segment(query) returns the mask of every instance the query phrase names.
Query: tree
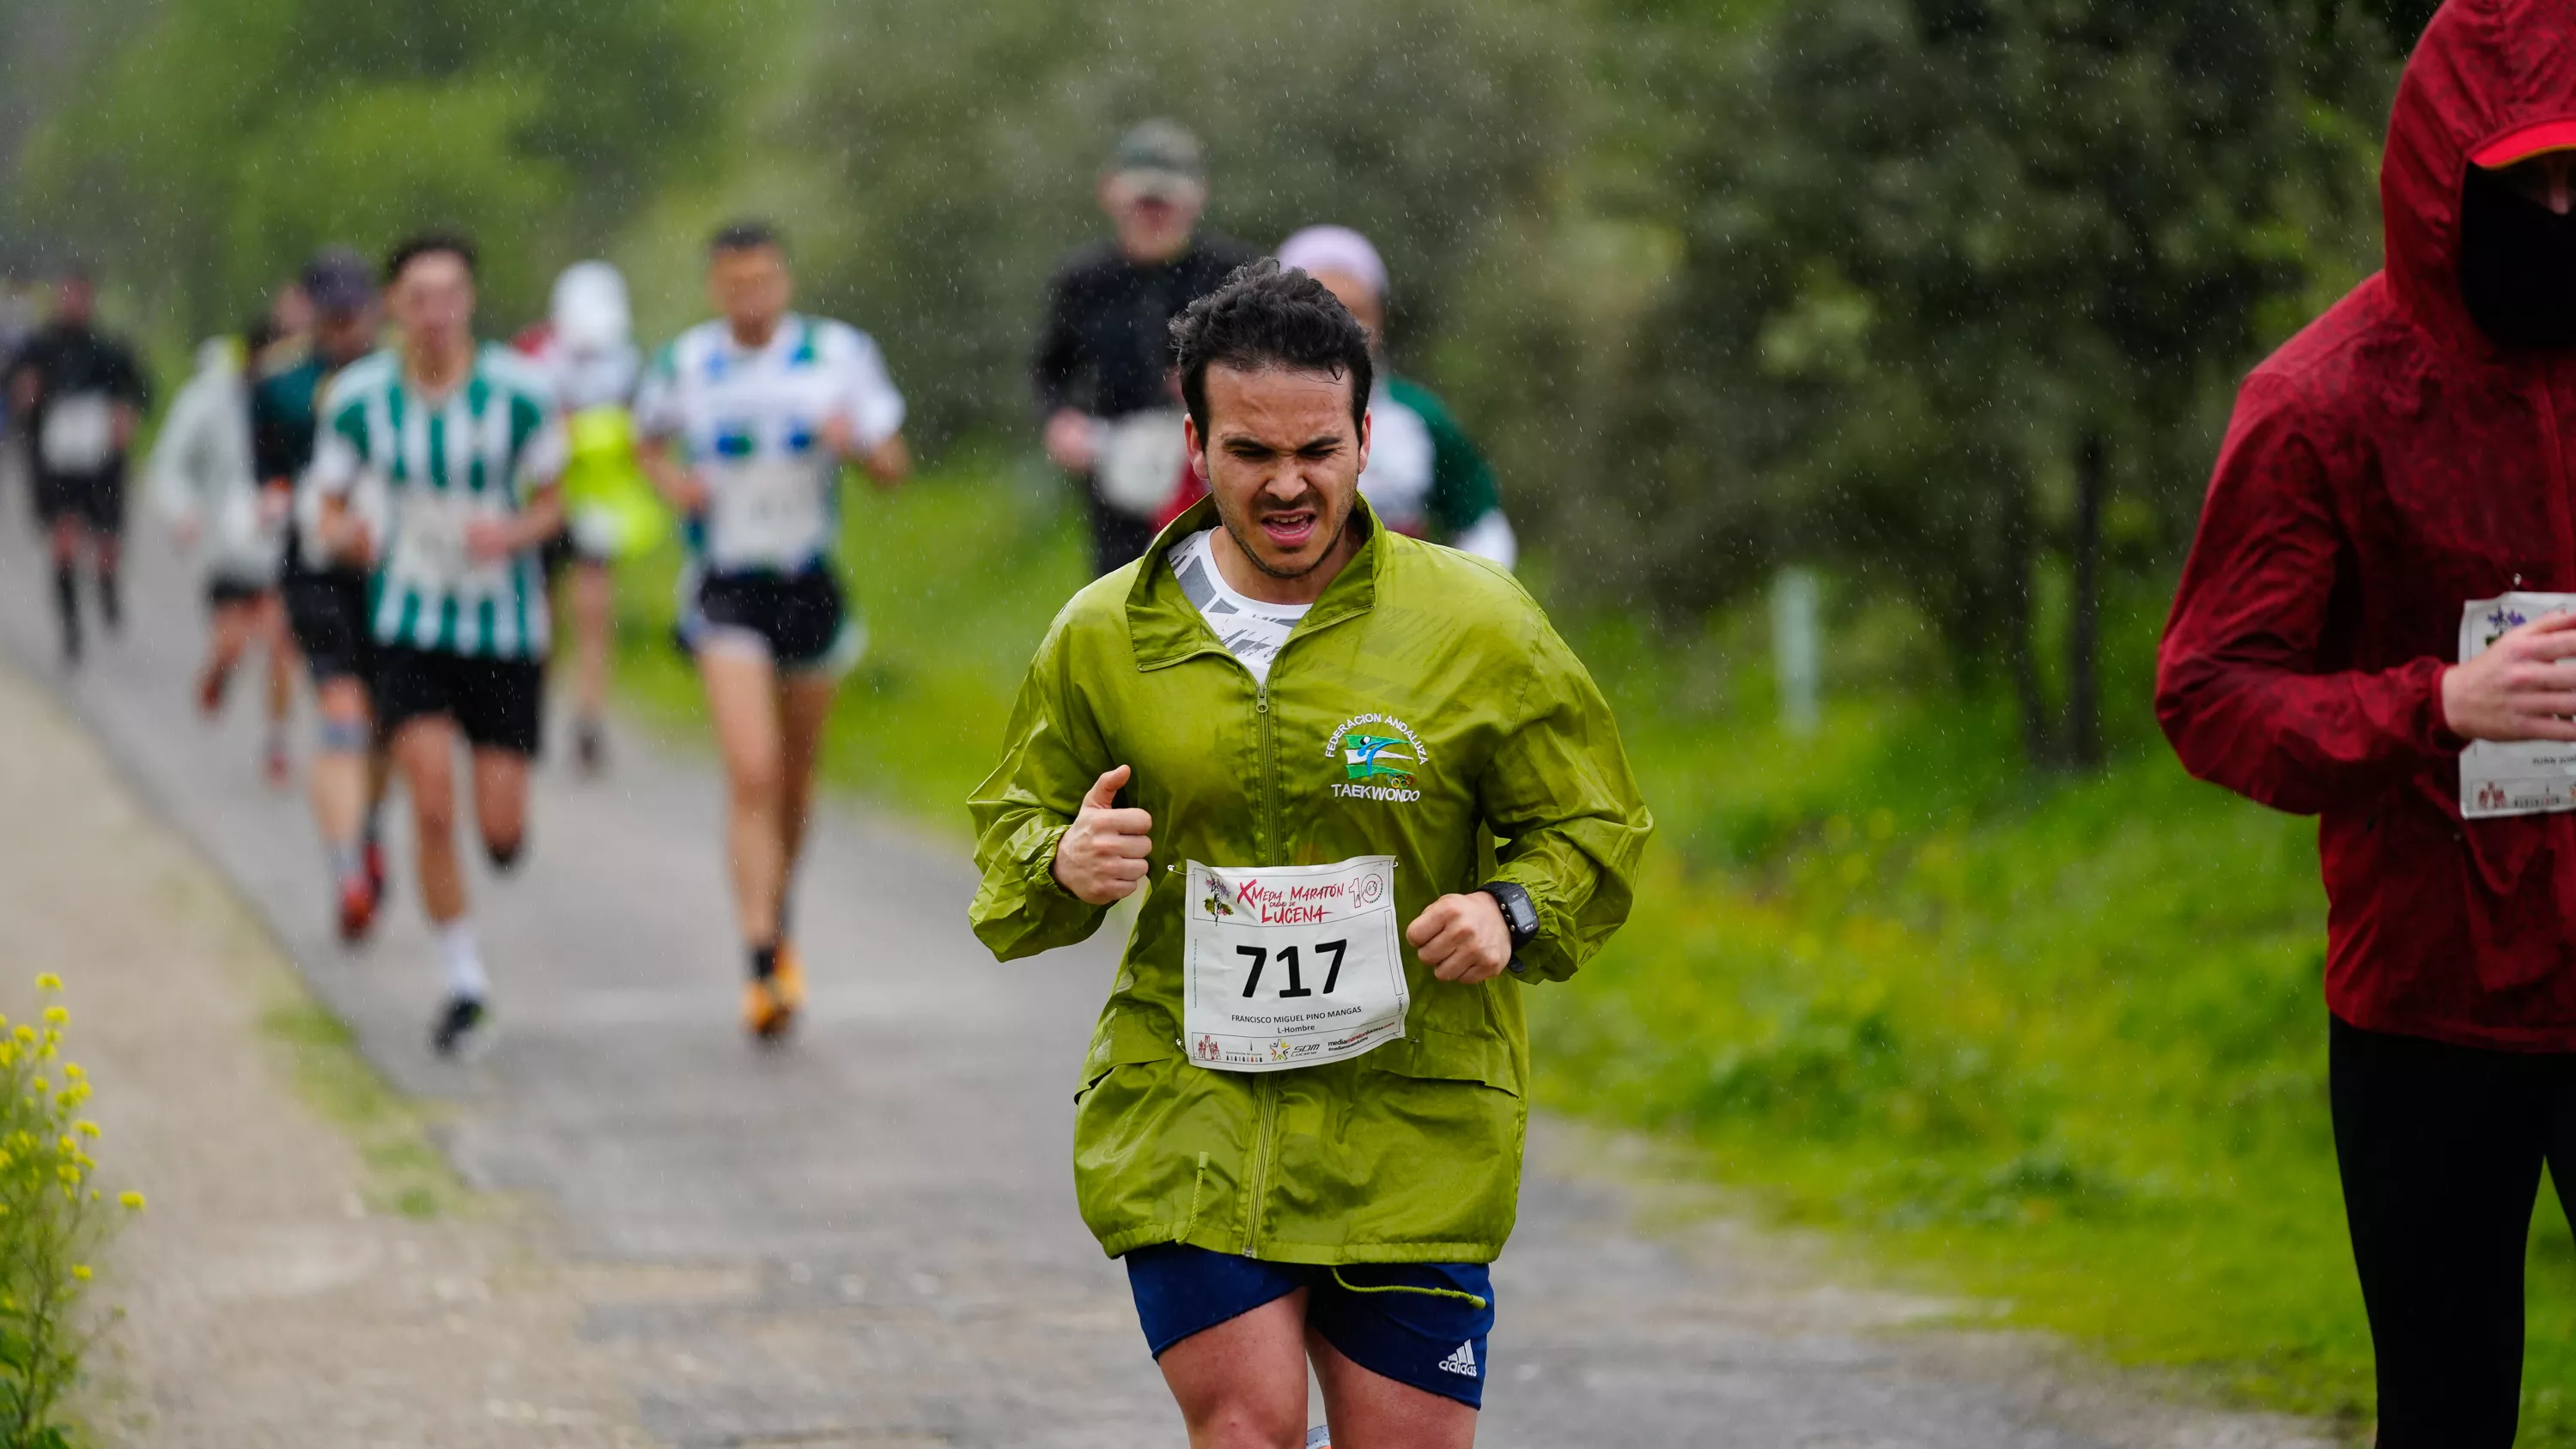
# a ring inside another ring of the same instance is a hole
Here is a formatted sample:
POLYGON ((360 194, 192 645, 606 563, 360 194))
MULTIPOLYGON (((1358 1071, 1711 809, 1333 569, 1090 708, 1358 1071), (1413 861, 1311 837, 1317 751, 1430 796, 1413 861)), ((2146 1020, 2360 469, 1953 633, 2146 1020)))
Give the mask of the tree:
POLYGON ((1637 522, 1603 541, 1661 593, 1698 608, 1743 584, 1746 564, 1789 555, 1828 556, 1919 599, 1969 673, 2009 679, 2034 758, 2084 767, 2100 762, 2095 624, 2115 520, 2142 562, 2162 562, 2186 536, 2225 399, 2284 299, 2312 300, 2321 278, 2349 279, 2335 239, 2370 235, 2372 149, 2344 115, 2383 113, 2395 58, 2369 18, 2277 0, 1833 0, 1787 8, 1717 64, 1684 72, 1666 90, 1706 122, 1678 139, 1668 185, 1677 205, 1681 255, 1647 369, 1665 378, 1631 465, 1610 472, 1637 522), (2052 672, 2036 644, 2043 582, 2071 575, 2065 663, 2052 672), (2046 685, 2054 671, 2069 695, 2053 706, 2046 685))
POLYGON ((732 19, 683 0, 427 0, 399 6, 353 6, 322 0, 166 0, 131 40, 109 52, 37 132, 24 165, 21 198, 46 219, 55 239, 142 282, 154 301, 198 331, 233 324, 316 247, 337 241, 374 249, 425 225, 463 225, 486 243, 488 292, 497 316, 535 311, 554 270, 614 236, 660 183, 687 168, 716 128, 738 36, 732 19))

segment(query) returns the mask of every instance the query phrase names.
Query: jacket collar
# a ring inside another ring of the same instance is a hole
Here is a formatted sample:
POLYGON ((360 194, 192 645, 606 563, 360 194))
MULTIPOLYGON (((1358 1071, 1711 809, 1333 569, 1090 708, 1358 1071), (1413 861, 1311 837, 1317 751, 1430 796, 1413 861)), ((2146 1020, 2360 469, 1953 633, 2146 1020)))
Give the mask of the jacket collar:
MULTIPOLYGON (((1166 556, 1174 545, 1192 534, 1218 525, 1213 497, 1201 499, 1167 525, 1149 546, 1127 595, 1126 614, 1132 649, 1140 672, 1162 667, 1202 652, 1219 651, 1224 647, 1183 592, 1166 556)), ((1296 630, 1298 637, 1373 609, 1388 537, 1363 496, 1355 499, 1351 526, 1365 530, 1359 550, 1311 608, 1296 630)))

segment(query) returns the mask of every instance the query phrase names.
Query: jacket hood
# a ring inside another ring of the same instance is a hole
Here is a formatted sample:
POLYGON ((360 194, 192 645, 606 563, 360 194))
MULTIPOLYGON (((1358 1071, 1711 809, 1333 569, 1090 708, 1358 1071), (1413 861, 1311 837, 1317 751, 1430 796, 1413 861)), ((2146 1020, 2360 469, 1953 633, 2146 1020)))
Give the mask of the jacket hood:
POLYGON ((2576 120, 2576 4, 2568 0, 2448 0, 2431 21, 2404 71, 2394 105, 2381 177, 2387 273, 2401 305, 2417 323, 2447 342, 2481 348, 2485 345, 2462 300, 2458 280, 2460 198, 2473 151, 2528 127, 2552 121, 2576 120))

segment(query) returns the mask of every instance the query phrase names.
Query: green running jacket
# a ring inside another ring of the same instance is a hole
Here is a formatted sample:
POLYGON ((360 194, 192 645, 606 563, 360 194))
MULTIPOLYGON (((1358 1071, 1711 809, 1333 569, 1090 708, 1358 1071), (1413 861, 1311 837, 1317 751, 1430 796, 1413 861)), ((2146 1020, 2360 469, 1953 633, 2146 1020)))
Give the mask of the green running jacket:
POLYGON ((1135 771, 1119 802, 1152 812, 1154 848, 1141 910, 1093 1037, 1076 1100, 1075 1178, 1082 1215, 1109 1255, 1169 1240, 1269 1260, 1312 1264, 1491 1261, 1514 1226, 1527 1113, 1524 990, 1572 975, 1626 918, 1640 852, 1652 829, 1603 695, 1529 595, 1497 566, 1384 529, 1358 504, 1367 541, 1295 629, 1260 686, 1186 599, 1164 556, 1175 541, 1216 522, 1205 500, 1171 523, 1144 558, 1085 587, 1053 621, 1017 697, 1001 762, 971 797, 983 881, 969 912, 975 933, 1003 960, 1083 941, 1108 914, 1067 894, 1050 874, 1057 843, 1097 776, 1123 762, 1135 771), (1406 1035, 1355 1059, 1256 1075, 1201 1068, 1182 1051, 1185 863, 1270 867, 1332 863, 1363 855, 1393 855, 1400 926, 1441 896, 1499 878, 1521 884, 1537 907, 1542 933, 1520 955, 1525 971, 1470 986, 1439 982, 1403 943, 1410 997, 1406 1035), (1412 759, 1395 769, 1342 743, 1347 735, 1402 738, 1412 759))

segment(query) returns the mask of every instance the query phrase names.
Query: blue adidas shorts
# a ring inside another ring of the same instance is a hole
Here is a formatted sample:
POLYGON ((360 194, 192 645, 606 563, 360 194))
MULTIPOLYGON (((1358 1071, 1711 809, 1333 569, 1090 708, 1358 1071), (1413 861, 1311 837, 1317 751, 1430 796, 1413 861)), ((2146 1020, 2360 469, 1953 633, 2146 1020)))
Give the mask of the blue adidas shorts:
POLYGON ((1369 1371, 1479 1409, 1488 1368, 1487 1339, 1495 1319, 1493 1292, 1486 1264, 1359 1264, 1325 1267, 1263 1261, 1169 1242, 1133 1250, 1123 1256, 1144 1334, 1156 1359, 1177 1342, 1301 1289, 1308 1289, 1307 1323, 1337 1350, 1369 1371))

